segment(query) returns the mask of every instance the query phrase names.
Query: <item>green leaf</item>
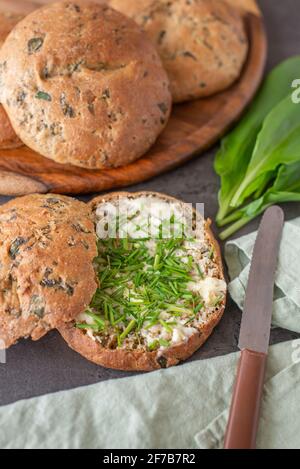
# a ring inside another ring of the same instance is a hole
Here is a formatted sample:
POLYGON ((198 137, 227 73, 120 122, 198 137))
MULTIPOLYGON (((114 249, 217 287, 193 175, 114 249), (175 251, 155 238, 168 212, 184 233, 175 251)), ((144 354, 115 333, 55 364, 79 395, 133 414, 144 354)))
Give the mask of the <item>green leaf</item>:
POLYGON ((258 132, 260 131, 265 118, 273 108, 277 104, 285 98, 290 93, 292 81, 299 75, 300 67, 300 56, 295 56, 279 64, 267 77, 260 91, 245 116, 230 134, 225 137, 222 141, 221 148, 216 157, 215 164, 215 169, 217 173, 221 178, 221 189, 219 193, 219 210, 216 221, 220 222, 231 210, 230 203, 241 183, 247 170, 248 164, 251 158, 258 132))
POLYGON ((224 240, 236 232, 250 221, 258 216, 272 205, 285 202, 300 202, 300 161, 287 165, 282 165, 279 170, 277 177, 273 185, 263 196, 230 215, 225 221, 228 222, 235 221, 235 223, 221 233, 220 238, 224 240))
POLYGON ((272 173, 282 164, 289 164, 300 160, 300 105, 294 103, 289 95, 273 109, 266 118, 261 131, 258 136, 255 148, 244 179, 232 200, 231 205, 237 207, 241 205, 247 197, 251 195, 261 187, 262 181, 266 182, 266 178, 272 179, 272 173))
POLYGON ((38 91, 35 96, 35 98, 47 101, 51 101, 52 100, 51 96, 47 93, 42 91, 38 91))

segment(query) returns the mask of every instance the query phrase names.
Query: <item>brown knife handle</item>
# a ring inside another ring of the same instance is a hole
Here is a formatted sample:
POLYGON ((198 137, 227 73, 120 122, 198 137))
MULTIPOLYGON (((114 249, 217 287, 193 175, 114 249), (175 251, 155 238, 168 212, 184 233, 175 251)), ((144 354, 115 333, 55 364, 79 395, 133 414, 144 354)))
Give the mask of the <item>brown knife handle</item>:
POLYGON ((267 355, 244 349, 241 354, 231 406, 229 418, 226 432, 224 449, 255 449, 256 445, 256 438, 259 420, 260 407, 264 383, 267 355))

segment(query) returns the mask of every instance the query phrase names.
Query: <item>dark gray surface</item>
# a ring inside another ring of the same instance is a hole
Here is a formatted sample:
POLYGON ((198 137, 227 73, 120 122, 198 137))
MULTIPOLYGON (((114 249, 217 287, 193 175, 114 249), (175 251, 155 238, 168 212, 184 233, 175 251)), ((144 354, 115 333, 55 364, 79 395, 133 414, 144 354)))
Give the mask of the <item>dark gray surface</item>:
MULTIPOLYGON (((68 348, 57 332, 51 332, 38 342, 22 341, 7 352, 7 364, 0 364, 0 405, 21 399, 96 382, 107 379, 125 377, 126 373, 107 370, 90 363, 68 348)), ((216 147, 194 161, 177 170, 146 183, 134 186, 128 190, 154 190, 164 192, 183 199, 188 202, 205 202, 205 215, 214 219, 217 209, 217 194, 219 186, 219 181, 213 170, 213 160, 216 147)), ((300 53, 300 0, 261 0, 260 3, 264 13, 269 40, 269 48, 268 69, 289 56, 300 53)), ((237 307, 229 300, 225 316, 209 340, 194 356, 191 360, 196 360, 237 351, 237 343, 241 315, 237 307)), ((287 331, 276 329, 271 333, 271 342, 274 343, 291 339, 298 336, 287 331)), ((300 215, 300 205, 296 204, 284 205, 286 218, 292 218, 300 215)), ((256 229, 258 224, 258 219, 237 234, 244 234, 256 229)), ((0 203, 4 203, 8 198, 0 197, 0 203)))

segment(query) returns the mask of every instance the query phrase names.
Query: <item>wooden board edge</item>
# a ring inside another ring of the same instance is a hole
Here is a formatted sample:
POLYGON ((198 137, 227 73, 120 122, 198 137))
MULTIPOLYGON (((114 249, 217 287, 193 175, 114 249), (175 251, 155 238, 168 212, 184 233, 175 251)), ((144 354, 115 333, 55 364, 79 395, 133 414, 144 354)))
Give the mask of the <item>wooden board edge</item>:
POLYGON ((44 193, 48 192, 48 187, 43 183, 27 176, 21 175, 13 172, 0 170, 0 194, 6 196, 19 196, 34 193, 44 193))

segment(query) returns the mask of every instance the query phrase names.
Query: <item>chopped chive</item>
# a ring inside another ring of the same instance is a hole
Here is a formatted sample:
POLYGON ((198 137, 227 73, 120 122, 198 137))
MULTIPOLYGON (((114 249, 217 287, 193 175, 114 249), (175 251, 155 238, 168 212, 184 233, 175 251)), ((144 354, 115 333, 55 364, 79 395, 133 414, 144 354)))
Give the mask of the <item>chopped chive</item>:
POLYGON ((165 306, 168 311, 172 311, 185 314, 191 314, 192 311, 189 309, 175 305, 169 304, 165 304, 165 306))
MULTIPOLYGON (((187 319, 186 324, 192 322, 203 307, 203 301, 199 294, 190 291, 188 287, 189 282, 193 280, 193 273, 198 272, 200 279, 205 276, 184 242, 190 238, 181 233, 175 240, 174 233, 179 234, 178 229, 183 226, 173 215, 169 219, 160 224, 158 238, 155 238, 155 256, 146 242, 150 239, 146 230, 150 227, 149 223, 139 223, 138 229, 143 230, 142 238, 106 238, 98 241, 98 255, 93 262, 98 275, 100 285, 95 294, 88 311, 95 322, 91 327, 87 323, 79 326, 84 329, 92 329, 100 334, 108 323, 118 341, 118 347, 122 346, 123 340, 134 330, 138 333, 142 328, 149 329, 159 324, 171 334, 178 318, 187 319), (167 239, 163 237, 169 225, 169 220, 173 226, 173 237, 167 239), (159 318, 162 311, 168 314, 164 320, 159 318), (124 323, 124 331, 120 334, 120 326, 124 323)), ((116 220, 119 227, 128 222, 119 215, 116 220)), ((148 348, 163 346, 159 341, 154 341, 148 348)), ((222 298, 216 298, 215 302, 216 306, 222 298)))
POLYGON ((194 314, 196 314, 204 307, 204 303, 199 303, 194 309, 194 314))
POLYGON ((130 322, 124 331, 120 336, 120 339, 122 342, 135 327, 136 325, 136 320, 134 319, 130 321, 130 322))
POLYGON ((167 332, 172 333, 172 327, 170 327, 170 325, 164 321, 160 319, 159 321, 161 325, 165 328, 167 332))
POLYGON ((160 257, 159 254, 157 254, 155 255, 154 266, 153 264, 154 270, 158 270, 160 261, 160 257))
POLYGON ((122 241, 123 245, 123 249, 127 251, 129 248, 128 238, 126 236, 125 239, 124 237, 122 241))
POLYGON ((168 341, 164 339, 160 338, 162 339, 159 339, 159 344, 164 347, 169 347, 170 345, 170 341, 168 341))
POLYGON ((108 305, 109 316, 109 320, 112 325, 113 325, 115 321, 114 317, 114 313, 113 309, 111 305, 108 305))
POLYGON ((204 275, 199 265, 200 264, 196 264, 196 267, 199 275, 202 280, 204 277, 204 275))
POLYGON ((99 330, 98 326, 96 324, 92 325, 90 325, 86 323, 76 323, 75 326, 76 328, 81 329, 91 329, 97 331, 99 330))
POLYGON ((175 295, 178 295, 178 291, 175 286, 173 282, 169 282, 169 284, 175 295))
POLYGON ((98 327, 104 328, 105 324, 105 322, 97 315, 91 312, 87 311, 84 313, 86 314, 93 319, 98 327))
POLYGON ((119 349, 122 345, 122 342, 120 336, 120 334, 117 334, 117 342, 119 349))
POLYGON ((219 306, 223 299, 223 296, 218 296, 214 301, 211 306, 215 307, 218 306, 219 306))
POLYGON ((121 322, 122 322, 126 319, 126 315, 124 315, 114 321, 113 326, 114 326, 120 323, 121 322))
POLYGON ((160 344, 159 340, 154 340, 153 342, 148 345, 148 349, 151 351, 152 351, 156 350, 159 346, 160 344))

